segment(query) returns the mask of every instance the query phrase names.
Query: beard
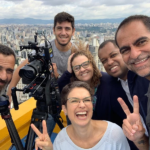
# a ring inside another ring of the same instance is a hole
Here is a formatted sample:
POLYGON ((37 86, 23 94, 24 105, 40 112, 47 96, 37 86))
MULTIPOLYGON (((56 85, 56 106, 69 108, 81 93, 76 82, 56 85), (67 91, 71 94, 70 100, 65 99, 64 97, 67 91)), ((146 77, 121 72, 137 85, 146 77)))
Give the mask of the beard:
POLYGON ((0 92, 4 90, 6 90, 7 87, 10 82, 11 81, 5 80, 0 79, 0 83, 3 83, 3 85, 0 85, 0 92))
POLYGON ((66 47, 64 46, 68 45, 69 42, 70 42, 71 38, 68 40, 68 42, 64 43, 61 43, 56 36, 57 43, 60 45, 66 47))

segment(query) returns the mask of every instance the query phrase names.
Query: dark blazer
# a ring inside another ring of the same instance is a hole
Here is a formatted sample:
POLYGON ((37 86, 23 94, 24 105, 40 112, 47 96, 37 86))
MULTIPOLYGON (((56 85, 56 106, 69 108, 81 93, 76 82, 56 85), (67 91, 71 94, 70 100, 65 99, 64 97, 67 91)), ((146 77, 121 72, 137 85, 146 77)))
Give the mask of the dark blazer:
MULTIPOLYGON (((124 90, 123 89, 120 81, 118 81, 118 78, 110 77, 111 78, 109 84, 107 81, 109 88, 105 88, 110 90, 110 94, 109 101, 106 102, 109 103, 110 108, 111 109, 107 112, 112 114, 108 115, 107 114, 107 113, 102 117, 100 113, 104 111, 105 113, 105 108, 108 109, 108 106, 105 106, 108 104, 104 104, 102 105, 101 101, 103 101, 103 96, 101 94, 101 99, 102 98, 100 101, 97 101, 95 111, 93 115, 93 119, 99 120, 106 118, 105 120, 107 120, 109 117, 109 121, 113 122, 119 125, 120 126, 122 126, 123 120, 124 119, 126 119, 126 116, 117 100, 118 97, 121 97, 125 102, 130 110, 130 112, 133 112, 133 108, 130 103, 124 90), (101 109, 103 110, 100 110, 101 109)), ((145 123, 146 125, 146 121, 145 121, 147 113, 147 103, 148 99, 145 95, 147 92, 149 83, 147 79, 140 77, 134 73, 130 71, 128 73, 128 83, 131 96, 137 95, 139 97, 140 111, 141 116, 142 116, 145 123)), ((134 144, 134 143, 128 140, 131 148, 131 150, 138 150, 134 144)), ((108 97, 107 92, 108 91, 104 91, 102 94, 108 97)))

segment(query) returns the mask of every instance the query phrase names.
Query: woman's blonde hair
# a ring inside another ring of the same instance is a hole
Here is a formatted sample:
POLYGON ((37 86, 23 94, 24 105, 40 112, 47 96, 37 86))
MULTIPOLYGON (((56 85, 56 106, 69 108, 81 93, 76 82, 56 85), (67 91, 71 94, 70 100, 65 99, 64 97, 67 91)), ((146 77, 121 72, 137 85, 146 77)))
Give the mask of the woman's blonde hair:
MULTIPOLYGON (((80 40, 77 45, 76 43, 76 48, 74 50, 75 53, 71 59, 70 64, 71 62, 71 66, 72 68, 72 63, 75 58, 80 55, 82 55, 86 56, 92 65, 93 69, 93 75, 91 81, 90 87, 95 87, 99 85, 100 83, 100 77, 102 76, 98 68, 97 67, 93 57, 90 51, 89 52, 89 47, 88 45, 84 46, 86 45, 82 42, 80 40)), ((72 73, 72 77, 71 81, 77 81, 78 79, 76 77, 74 72, 72 73)))

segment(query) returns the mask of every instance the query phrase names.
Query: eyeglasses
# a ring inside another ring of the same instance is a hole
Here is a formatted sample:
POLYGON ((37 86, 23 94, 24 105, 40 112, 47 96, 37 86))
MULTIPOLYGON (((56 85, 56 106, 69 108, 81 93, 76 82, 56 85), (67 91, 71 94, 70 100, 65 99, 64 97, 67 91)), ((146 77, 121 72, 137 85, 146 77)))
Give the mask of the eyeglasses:
MULTIPOLYGON (((79 104, 81 101, 81 99, 80 99, 76 97, 74 97, 66 99, 72 104, 79 104)), ((90 96, 88 97, 86 97, 82 99, 83 103, 86 104, 88 104, 92 102, 92 97, 90 96)))
POLYGON ((88 67, 90 63, 90 61, 85 61, 87 62, 84 62, 80 65, 74 66, 72 68, 75 72, 79 71, 81 67, 82 66, 84 69, 88 67))

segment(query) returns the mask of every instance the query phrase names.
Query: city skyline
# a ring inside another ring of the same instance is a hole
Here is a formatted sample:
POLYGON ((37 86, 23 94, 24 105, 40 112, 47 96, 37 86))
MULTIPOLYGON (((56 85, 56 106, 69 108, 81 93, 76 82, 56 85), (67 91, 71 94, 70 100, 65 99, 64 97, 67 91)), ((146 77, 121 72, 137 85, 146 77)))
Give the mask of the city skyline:
POLYGON ((130 15, 138 14, 149 15, 150 13, 150 2, 147 0, 144 1, 140 0, 132 0, 128 1, 122 0, 116 0, 112 1, 108 0, 103 0, 99 1, 95 0, 88 0, 90 1, 82 0, 53 0, 49 1, 45 0, 1 0, 0 3, 0 19, 4 19, 17 18, 19 19, 30 18, 48 20, 52 20, 57 13, 64 11, 69 13, 74 16, 76 20, 85 19, 103 19, 120 18, 124 18, 129 16, 130 15))

